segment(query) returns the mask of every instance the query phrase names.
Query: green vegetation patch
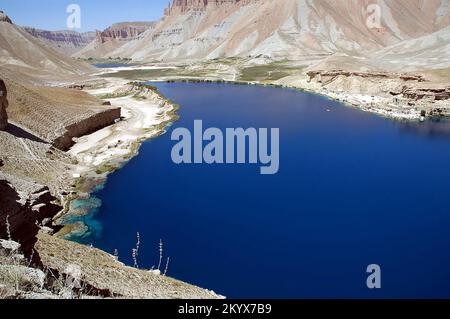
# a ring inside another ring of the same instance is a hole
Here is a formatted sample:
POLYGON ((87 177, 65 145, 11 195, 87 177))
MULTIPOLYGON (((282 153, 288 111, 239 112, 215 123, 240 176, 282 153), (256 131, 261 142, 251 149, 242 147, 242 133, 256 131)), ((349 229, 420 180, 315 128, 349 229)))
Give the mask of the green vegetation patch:
POLYGON ((109 78, 114 77, 129 79, 131 80, 136 79, 146 80, 159 78, 166 77, 198 77, 207 76, 212 71, 204 70, 206 69, 198 70, 189 70, 185 68, 175 68, 177 69, 169 68, 165 68, 161 69, 151 69, 129 70, 123 70, 118 72, 112 73, 107 73, 100 76, 109 78))
POLYGON ((101 166, 96 169, 96 174, 101 175, 107 173, 113 172, 118 169, 118 167, 108 163, 101 166))
POLYGON ((239 79, 241 81, 275 81, 301 71, 304 68, 300 67, 293 67, 286 64, 282 62, 275 62, 270 64, 265 65, 261 65, 246 67, 241 70, 241 75, 239 79))

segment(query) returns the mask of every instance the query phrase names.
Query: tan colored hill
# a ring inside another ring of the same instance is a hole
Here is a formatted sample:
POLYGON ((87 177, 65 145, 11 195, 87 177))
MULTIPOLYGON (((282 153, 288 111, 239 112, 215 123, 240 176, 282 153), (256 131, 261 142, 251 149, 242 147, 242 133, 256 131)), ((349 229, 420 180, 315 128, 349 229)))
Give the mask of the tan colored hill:
POLYGON ((108 56, 132 58, 137 61, 176 61, 181 60, 229 57, 265 56, 275 59, 301 59, 310 55, 332 55, 339 52, 351 55, 363 55, 367 56, 371 53, 402 42, 430 35, 441 30, 450 25, 450 6, 448 0, 385 0, 379 1, 381 12, 380 27, 374 27, 366 22, 371 15, 367 8, 373 1, 295 0, 197 1, 177 1, 166 10, 164 18, 154 28, 145 32, 141 38, 129 42, 120 47, 100 53, 108 56))
POLYGON ((0 20, 0 68, 11 71, 18 77, 23 76, 29 78, 43 79, 48 78, 73 78, 93 71, 92 67, 84 63, 75 60, 49 47, 17 25, 13 24, 7 16, 3 14, 6 18, 0 20))

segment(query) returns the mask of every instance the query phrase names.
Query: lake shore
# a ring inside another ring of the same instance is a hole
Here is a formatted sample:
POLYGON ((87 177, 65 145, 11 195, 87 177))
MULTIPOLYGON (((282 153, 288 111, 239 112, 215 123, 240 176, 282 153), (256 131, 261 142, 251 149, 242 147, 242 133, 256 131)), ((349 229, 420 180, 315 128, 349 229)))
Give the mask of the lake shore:
MULTIPOLYGON (((69 153, 77 159, 78 163, 73 169, 72 174, 76 180, 77 196, 68 196, 64 202, 65 209, 57 218, 65 217, 70 210, 70 214, 83 215, 87 213, 85 210, 71 209, 71 203, 78 199, 89 199, 92 192, 106 182, 107 176, 112 172, 118 169, 138 153, 139 147, 143 141, 158 136, 164 132, 165 127, 176 119, 176 111, 178 107, 170 103, 163 97, 155 92, 148 92, 147 96, 139 96, 130 86, 130 80, 162 82, 214 82, 234 84, 271 86, 294 89, 320 95, 349 107, 381 116, 390 119, 415 122, 426 120, 420 111, 407 110, 396 108, 386 96, 349 93, 344 91, 331 91, 321 85, 307 80, 306 76, 289 76, 279 80, 263 81, 244 81, 237 79, 235 68, 222 70, 218 73, 209 71, 201 76, 196 75, 197 66, 192 66, 192 75, 181 65, 159 64, 157 65, 133 65, 102 69, 92 75, 96 77, 102 77, 106 83, 98 88, 87 88, 86 92, 110 102, 112 106, 121 107, 124 119, 120 122, 78 139, 69 153), (120 77, 125 72, 149 72, 160 74, 167 70, 171 72, 166 76, 144 77, 138 76, 125 79, 120 77)), ((65 236, 72 233, 82 233, 86 230, 86 226, 79 223, 75 225, 67 225, 59 234, 65 236)))
POLYGON ((121 77, 133 80, 146 81, 187 82, 216 82, 236 84, 259 85, 265 85, 296 89, 321 95, 350 107, 391 119, 416 122, 424 121, 428 118, 445 117, 450 117, 450 108, 445 98, 449 94, 450 89, 444 82, 436 80, 431 75, 419 73, 378 72, 372 71, 362 72, 355 72, 338 70, 330 71, 312 71, 308 72, 301 66, 296 66, 286 62, 274 62, 266 66, 252 66, 249 61, 241 61, 218 60, 186 64, 160 64, 127 66, 115 69, 104 70, 97 75, 105 77, 121 77))
POLYGON ((72 204, 78 200, 89 199, 92 192, 106 182, 108 175, 124 166, 131 159, 138 154, 140 145, 145 141, 163 134, 167 126, 177 119, 178 106, 168 101, 152 88, 144 86, 138 86, 134 83, 121 79, 108 79, 98 88, 85 89, 87 93, 101 98, 115 107, 121 107, 122 119, 113 125, 104 128, 93 133, 74 140, 76 144, 67 152, 75 159, 77 164, 72 166, 71 173, 76 190, 76 195, 72 194, 62 199, 64 210, 54 218, 59 224, 63 224, 64 228, 57 234, 62 237, 67 237, 74 233, 81 234, 87 229, 82 223, 70 224, 65 223, 72 216, 82 215, 88 212, 74 208, 72 204))

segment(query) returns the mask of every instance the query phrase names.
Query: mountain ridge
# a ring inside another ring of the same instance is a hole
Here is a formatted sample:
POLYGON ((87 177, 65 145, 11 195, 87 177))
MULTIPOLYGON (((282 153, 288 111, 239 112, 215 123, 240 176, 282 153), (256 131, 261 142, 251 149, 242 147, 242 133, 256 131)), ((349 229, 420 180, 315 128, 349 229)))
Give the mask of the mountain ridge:
MULTIPOLYGON (((210 59, 232 57, 265 56, 272 59, 301 59, 305 56, 314 54, 331 55, 338 53, 369 56, 374 52, 393 46, 401 42, 432 35, 450 26, 450 5, 448 0, 382 0, 378 2, 381 14, 379 28, 367 24, 372 14, 369 7, 374 3, 369 0, 354 2, 347 1, 336 3, 330 0, 250 0, 240 1, 174 0, 165 11, 162 19, 156 23, 154 27, 144 32, 138 39, 134 39, 120 46, 114 46, 99 53, 105 57, 115 57, 130 58, 138 62, 165 62, 210 59)), ((90 57, 83 52, 79 56, 90 57)))

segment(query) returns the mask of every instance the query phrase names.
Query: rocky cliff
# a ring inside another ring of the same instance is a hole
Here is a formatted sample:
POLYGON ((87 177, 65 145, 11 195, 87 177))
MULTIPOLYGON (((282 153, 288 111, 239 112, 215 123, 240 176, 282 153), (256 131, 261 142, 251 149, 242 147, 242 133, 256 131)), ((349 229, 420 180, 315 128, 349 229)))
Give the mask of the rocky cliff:
POLYGON ((102 31, 96 31, 94 40, 91 43, 81 50, 73 55, 76 57, 85 58, 109 58, 108 54, 130 41, 139 39, 138 38, 146 31, 154 27, 154 22, 124 22, 120 23, 117 23, 102 31))
POLYGON ((56 50, 69 56, 77 52, 86 46, 90 43, 95 39, 95 32, 89 32, 81 33, 73 31, 49 31, 27 27, 23 29, 34 37, 40 40, 56 50))
POLYGON ((65 127, 64 133, 51 142, 52 144, 59 149, 66 151, 74 144, 73 138, 78 137, 92 133, 107 126, 114 124, 116 120, 120 119, 121 115, 121 108, 110 108, 103 111, 97 112, 93 115, 69 125, 65 127))
POLYGON ((0 79, 0 130, 5 130, 8 124, 8 119, 6 110, 8 106, 7 93, 6 85, 5 85, 4 81, 0 79))
POLYGON ((32 250, 37 240, 36 237, 40 228, 39 225, 46 226, 51 226, 53 217, 63 208, 53 203, 56 198, 51 195, 47 187, 40 185, 35 185, 29 199, 22 203, 18 191, 11 186, 6 180, 0 180, 0 225, 5 226, 0 228, 0 239, 10 239, 21 243, 22 251, 28 258, 33 254, 32 250))
POLYGON ((169 16, 174 14, 183 13, 190 10, 200 10, 205 9, 209 6, 210 7, 219 7, 225 5, 242 4, 252 2, 256 2, 259 0, 174 0, 164 11, 165 16, 169 16))
POLYGON ((136 38, 154 25, 150 22, 124 22, 115 24, 108 28, 103 31, 97 31, 96 36, 97 40, 101 42, 105 42, 111 39, 117 39, 125 41, 132 40, 136 38))

